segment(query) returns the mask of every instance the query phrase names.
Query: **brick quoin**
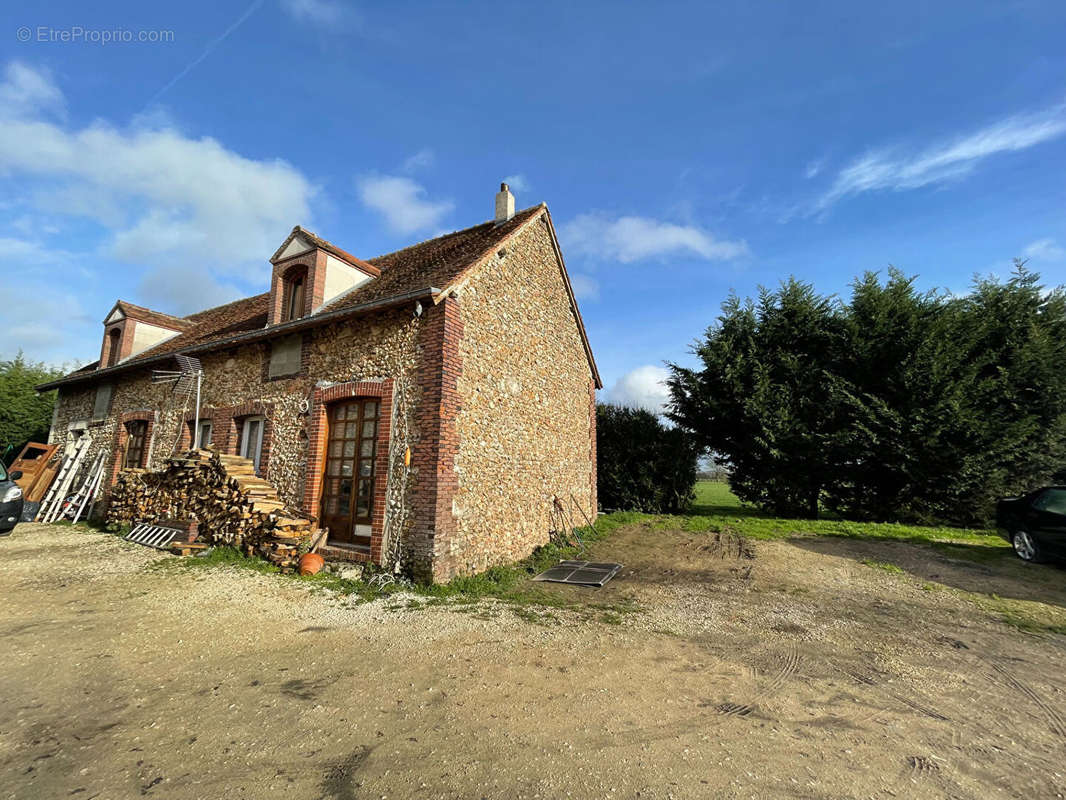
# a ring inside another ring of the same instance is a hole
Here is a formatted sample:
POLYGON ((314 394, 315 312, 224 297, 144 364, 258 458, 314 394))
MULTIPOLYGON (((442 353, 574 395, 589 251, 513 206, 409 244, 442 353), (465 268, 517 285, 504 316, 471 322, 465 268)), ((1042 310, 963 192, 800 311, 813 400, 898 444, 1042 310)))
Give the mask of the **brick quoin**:
POLYGON ((596 386, 594 380, 589 380, 589 418, 590 440, 590 507, 589 511, 592 522, 596 521, 598 511, 597 474, 597 427, 596 404, 596 386))
POLYGON ((419 338, 421 355, 417 375, 422 389, 422 401, 418 410, 419 439, 413 452, 412 465, 418 477, 413 510, 413 571, 418 579, 444 581, 456 574, 459 565, 450 548, 457 530, 452 504, 459 484, 454 464, 458 454, 458 437, 455 424, 460 408, 458 381, 461 371, 460 343, 462 338, 462 319, 458 300, 450 296, 427 310, 419 338))

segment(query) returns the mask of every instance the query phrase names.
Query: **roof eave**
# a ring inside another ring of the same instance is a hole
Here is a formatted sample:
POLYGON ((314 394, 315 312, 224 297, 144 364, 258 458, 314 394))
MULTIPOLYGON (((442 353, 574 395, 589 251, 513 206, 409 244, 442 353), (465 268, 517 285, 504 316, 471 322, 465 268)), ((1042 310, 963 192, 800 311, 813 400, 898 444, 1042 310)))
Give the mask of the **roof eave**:
POLYGON ((435 287, 427 287, 373 301, 306 317, 198 345, 189 346, 82 374, 73 374, 57 380, 36 386, 36 391, 41 392, 81 383, 87 383, 171 359, 178 354, 189 355, 265 340, 315 327, 335 321, 398 306, 412 301, 435 297, 442 291, 435 287))

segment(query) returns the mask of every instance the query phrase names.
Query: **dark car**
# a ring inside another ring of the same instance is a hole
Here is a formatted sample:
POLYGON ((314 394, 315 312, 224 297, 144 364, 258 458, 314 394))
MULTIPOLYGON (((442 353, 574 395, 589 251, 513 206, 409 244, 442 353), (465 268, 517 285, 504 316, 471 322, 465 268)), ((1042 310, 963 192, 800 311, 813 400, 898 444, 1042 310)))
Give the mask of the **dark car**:
POLYGON ((22 473, 18 471, 7 473, 6 469, 0 463, 0 536, 9 534, 21 517, 23 506, 23 497, 22 490, 13 482, 22 477, 22 473))
POLYGON ((1000 500, 997 504, 997 526, 1000 532, 1012 545, 1016 554, 1025 561, 1034 562, 1066 558, 1066 486, 1052 486, 1039 489, 1019 497, 1000 500))

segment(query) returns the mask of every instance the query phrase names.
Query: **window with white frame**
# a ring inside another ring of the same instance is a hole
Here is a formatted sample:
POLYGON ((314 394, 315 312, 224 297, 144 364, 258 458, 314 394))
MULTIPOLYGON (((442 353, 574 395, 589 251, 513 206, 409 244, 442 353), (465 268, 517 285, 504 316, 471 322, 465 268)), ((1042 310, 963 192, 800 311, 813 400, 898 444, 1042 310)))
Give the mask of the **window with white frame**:
POLYGON ((252 461, 256 472, 260 471, 262 448, 265 420, 264 416, 251 416, 244 419, 241 430, 240 449, 239 455, 252 461))
POLYGON ((200 420, 197 438, 197 448, 202 449, 210 448, 212 441, 213 426, 211 420, 200 420))

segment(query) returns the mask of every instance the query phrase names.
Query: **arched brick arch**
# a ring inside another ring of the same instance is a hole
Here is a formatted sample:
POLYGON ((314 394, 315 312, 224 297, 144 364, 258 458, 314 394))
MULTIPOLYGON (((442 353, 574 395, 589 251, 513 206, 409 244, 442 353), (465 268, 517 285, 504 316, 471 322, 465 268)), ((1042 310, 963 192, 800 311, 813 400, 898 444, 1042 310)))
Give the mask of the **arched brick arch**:
POLYGON ((276 324, 282 321, 290 298, 291 281, 297 277, 304 276, 304 301, 301 316, 308 315, 314 306, 314 298, 320 297, 325 278, 325 254, 315 248, 308 252, 276 264, 273 269, 271 291, 271 305, 268 311, 268 324, 276 324))

